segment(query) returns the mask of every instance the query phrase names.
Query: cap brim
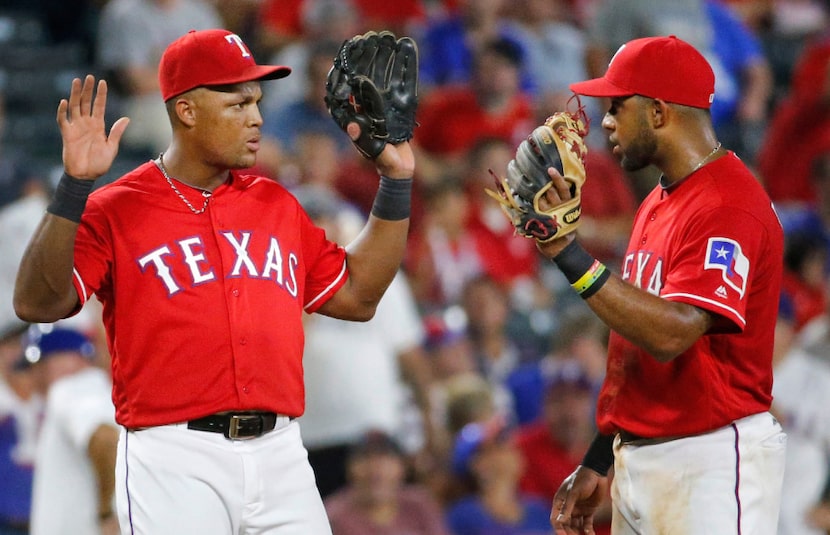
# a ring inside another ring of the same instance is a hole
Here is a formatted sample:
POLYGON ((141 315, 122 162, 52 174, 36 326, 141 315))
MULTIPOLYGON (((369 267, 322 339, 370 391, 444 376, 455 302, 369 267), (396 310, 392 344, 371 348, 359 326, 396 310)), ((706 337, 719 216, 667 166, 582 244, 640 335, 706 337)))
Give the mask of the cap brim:
POLYGON ((206 86, 219 86, 242 83, 253 81, 257 81, 272 80, 287 77, 291 72, 291 68, 286 66, 258 65, 254 65, 238 75, 213 81, 208 84, 203 84, 206 86))
POLYGON ((570 90, 579 95, 595 97, 613 97, 628 96, 633 94, 633 92, 613 84, 603 77, 588 80, 581 82, 576 82, 569 85, 570 90))

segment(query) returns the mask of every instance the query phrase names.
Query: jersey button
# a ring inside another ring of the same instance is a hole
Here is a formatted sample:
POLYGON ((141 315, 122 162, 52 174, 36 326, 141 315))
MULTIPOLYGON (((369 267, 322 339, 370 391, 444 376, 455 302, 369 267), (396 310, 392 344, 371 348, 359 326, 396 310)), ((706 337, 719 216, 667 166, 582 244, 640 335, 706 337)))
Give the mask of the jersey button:
POLYGON ((245 338, 241 338, 240 340, 240 344, 242 345, 246 345, 247 343, 247 339, 245 338))
POLYGON ((240 293, 241 292, 237 289, 233 289, 235 290, 232 290, 232 295, 236 297, 238 297, 240 293))
POLYGON ((249 387, 246 386, 242 388, 242 391, 247 394, 248 392, 249 394, 249 387))
POLYGON ((657 216, 656 212, 652 212, 650 216, 650 220, 653 221, 655 221, 657 217, 657 216))
POLYGON ((646 236, 643 236, 641 240, 641 244, 646 244, 647 238, 646 236))

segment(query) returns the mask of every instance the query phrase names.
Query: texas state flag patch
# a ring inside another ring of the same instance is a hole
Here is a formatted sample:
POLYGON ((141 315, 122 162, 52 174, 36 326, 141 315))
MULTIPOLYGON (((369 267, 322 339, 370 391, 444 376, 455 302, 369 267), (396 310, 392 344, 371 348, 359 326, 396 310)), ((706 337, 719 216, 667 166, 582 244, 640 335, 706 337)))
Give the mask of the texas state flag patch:
POLYGON ((748 259, 742 252, 740 245, 735 241, 728 238, 714 237, 708 240, 705 264, 705 269, 717 269, 722 271, 722 277, 724 282, 739 293, 740 297, 744 297, 750 264, 748 259))

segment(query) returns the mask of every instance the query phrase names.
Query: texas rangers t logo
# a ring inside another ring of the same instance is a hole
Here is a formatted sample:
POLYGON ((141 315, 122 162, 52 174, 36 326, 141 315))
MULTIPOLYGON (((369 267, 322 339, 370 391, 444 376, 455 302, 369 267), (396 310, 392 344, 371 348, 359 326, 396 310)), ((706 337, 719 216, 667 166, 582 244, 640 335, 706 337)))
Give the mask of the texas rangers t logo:
POLYGON ((711 237, 708 242, 704 269, 721 269, 724 282, 738 292, 741 298, 744 296, 749 268, 749 260, 742 252, 739 244, 733 240, 721 237, 711 237))

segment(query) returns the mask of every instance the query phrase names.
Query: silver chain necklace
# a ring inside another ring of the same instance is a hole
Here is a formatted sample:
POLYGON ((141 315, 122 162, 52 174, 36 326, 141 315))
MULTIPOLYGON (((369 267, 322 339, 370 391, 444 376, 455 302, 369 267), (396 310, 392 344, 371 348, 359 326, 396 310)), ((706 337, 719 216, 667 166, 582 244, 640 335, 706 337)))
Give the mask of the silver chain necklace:
POLYGON ((195 214, 201 214, 205 212, 212 194, 211 192, 202 190, 201 192, 204 198, 204 203, 201 209, 197 210, 183 194, 178 189, 169 175, 163 161, 163 157, 164 153, 159 154, 158 161, 154 161, 172 189, 191 211, 195 214))

